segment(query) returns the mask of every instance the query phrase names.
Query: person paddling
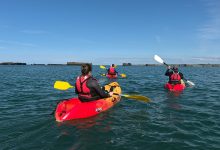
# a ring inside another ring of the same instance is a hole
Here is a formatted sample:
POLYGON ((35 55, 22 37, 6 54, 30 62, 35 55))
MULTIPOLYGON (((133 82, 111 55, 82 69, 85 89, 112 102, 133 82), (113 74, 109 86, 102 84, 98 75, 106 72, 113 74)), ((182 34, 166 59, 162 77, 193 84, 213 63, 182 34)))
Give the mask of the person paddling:
POLYGON ((169 67, 168 65, 165 75, 168 76, 169 76, 169 83, 171 84, 175 84, 173 85, 177 84, 181 84, 181 80, 184 78, 182 73, 178 71, 178 67, 176 66, 175 66, 171 69, 170 65, 169 67))
POLYGON ((113 63, 107 71, 107 74, 110 75, 117 75, 118 73, 115 68, 115 65, 113 63))
POLYGON ((81 75, 77 77, 75 87, 76 87, 75 90, 76 94, 78 94, 78 98, 83 102, 87 102, 100 99, 109 97, 113 95, 113 92, 106 93, 100 86, 95 78, 92 77, 92 66, 89 64, 83 64, 81 67, 81 75))

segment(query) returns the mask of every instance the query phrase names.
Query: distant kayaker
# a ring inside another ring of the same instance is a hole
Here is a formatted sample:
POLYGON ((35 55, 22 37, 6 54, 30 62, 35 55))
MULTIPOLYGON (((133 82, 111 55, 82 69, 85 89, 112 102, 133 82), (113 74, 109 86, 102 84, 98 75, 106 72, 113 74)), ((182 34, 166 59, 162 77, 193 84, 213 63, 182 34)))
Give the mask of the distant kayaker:
POLYGON ((115 68, 115 65, 113 63, 107 71, 107 74, 110 75, 117 75, 118 73, 115 68))
POLYGON ((171 70, 171 68, 169 65, 165 74, 167 76, 169 76, 169 83, 172 84, 181 84, 181 79, 183 79, 184 78, 182 73, 178 71, 178 67, 176 66, 174 66, 171 70))
POLYGON ((76 94, 78 94, 78 98, 83 102, 86 102, 96 100, 103 98, 105 98, 109 97, 113 95, 113 92, 107 93, 103 90, 102 89, 95 78, 92 77, 92 66, 89 64, 83 64, 81 67, 81 76, 78 76, 76 80, 75 89, 76 94))

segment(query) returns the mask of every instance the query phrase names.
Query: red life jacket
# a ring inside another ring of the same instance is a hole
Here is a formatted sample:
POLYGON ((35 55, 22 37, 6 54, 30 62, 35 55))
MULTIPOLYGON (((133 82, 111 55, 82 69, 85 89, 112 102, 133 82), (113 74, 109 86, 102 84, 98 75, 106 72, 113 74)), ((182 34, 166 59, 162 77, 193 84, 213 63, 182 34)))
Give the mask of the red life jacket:
POLYGON ((92 97, 90 90, 87 86, 87 82, 89 78, 90 80, 91 76, 87 76, 89 75, 85 76, 78 76, 76 82, 76 86, 78 93, 79 91, 78 97, 83 97, 87 99, 93 98, 92 97))
POLYGON ((181 78, 181 75, 180 77, 179 72, 175 73, 174 71, 173 73, 170 77, 170 81, 173 82, 180 82, 181 78))
POLYGON ((108 74, 113 75, 115 75, 116 74, 115 69, 114 67, 110 67, 108 73, 108 74))

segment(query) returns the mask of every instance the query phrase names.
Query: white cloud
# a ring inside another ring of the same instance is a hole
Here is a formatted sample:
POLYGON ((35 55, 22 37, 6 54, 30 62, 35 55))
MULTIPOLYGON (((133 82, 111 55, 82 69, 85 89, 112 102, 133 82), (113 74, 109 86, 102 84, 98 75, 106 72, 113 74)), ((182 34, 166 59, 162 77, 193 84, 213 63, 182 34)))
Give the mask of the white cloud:
POLYGON ((218 62, 220 63, 220 57, 194 57, 191 59, 201 61, 205 61, 218 62))
POLYGON ((31 43, 27 43, 16 41, 10 41, 4 40, 0 40, 0 43, 8 44, 13 45, 17 45, 30 47, 34 47, 37 46, 31 43))
POLYGON ((205 25, 203 28, 199 29, 199 30, 201 34, 201 38, 207 40, 212 40, 219 39, 220 37, 220 27, 219 30, 217 26, 217 29, 215 26, 211 25, 205 25))
POLYGON ((9 26, 7 25, 1 25, 0 27, 6 29, 4 28, 9 28, 9 26))
POLYGON ((199 29, 199 34, 201 39, 206 40, 220 40, 220 1, 215 0, 213 1, 206 0, 204 1, 203 1, 206 6, 209 17, 208 21, 199 29))
POLYGON ((157 35, 156 34, 155 38, 158 44, 159 43, 161 42, 161 37, 157 35))
POLYGON ((220 64, 220 57, 186 57, 182 58, 166 58, 167 62, 166 63, 170 64, 174 63, 172 64, 209 64, 207 63, 212 64, 220 64))
POLYGON ((5 49, 5 47, 1 47, 0 45, 0 49, 5 49))
POLYGON ((28 34, 45 34, 49 32, 42 30, 23 30, 20 32, 28 34))
POLYGON ((139 64, 146 64, 150 63, 151 64, 156 62, 152 59, 154 58, 140 57, 102 57, 100 58, 95 58, 92 62, 95 64, 99 64, 103 63, 104 65, 108 65, 113 63, 118 64, 126 63, 139 64))

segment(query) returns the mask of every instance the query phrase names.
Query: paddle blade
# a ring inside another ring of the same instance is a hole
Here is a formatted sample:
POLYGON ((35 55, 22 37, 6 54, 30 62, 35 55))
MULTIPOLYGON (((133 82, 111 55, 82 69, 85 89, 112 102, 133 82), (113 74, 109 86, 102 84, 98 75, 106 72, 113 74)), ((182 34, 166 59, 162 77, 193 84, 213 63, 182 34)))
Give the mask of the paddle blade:
POLYGON ((128 98, 137 100, 145 102, 151 102, 150 98, 144 96, 138 95, 134 95, 122 94, 121 96, 128 98))
POLYGON ((121 74, 119 75, 123 78, 126 78, 126 74, 121 74))
POLYGON ((154 59, 158 62, 162 64, 165 62, 157 55, 154 55, 154 59))
POLYGON ((101 70, 102 69, 106 69, 106 67, 102 65, 100 65, 101 70))
POLYGON ((188 80, 187 79, 187 83, 191 86, 195 86, 196 85, 192 82, 188 80))
POLYGON ((66 90, 70 88, 74 88, 75 87, 71 85, 67 82, 63 81, 56 81, 54 84, 54 88, 60 90, 66 90))
POLYGON ((101 76, 106 76, 106 74, 101 74, 101 76))

